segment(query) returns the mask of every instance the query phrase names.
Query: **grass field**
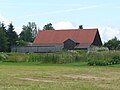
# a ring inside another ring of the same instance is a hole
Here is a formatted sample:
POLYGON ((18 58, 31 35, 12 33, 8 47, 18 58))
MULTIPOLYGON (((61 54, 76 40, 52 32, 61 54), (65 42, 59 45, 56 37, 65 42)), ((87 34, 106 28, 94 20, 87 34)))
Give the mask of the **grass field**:
POLYGON ((89 66, 85 64, 87 63, 82 63, 64 64, 48 64, 30 63, 0 63, 0 90, 120 90, 120 63, 119 65, 103 66, 89 66))

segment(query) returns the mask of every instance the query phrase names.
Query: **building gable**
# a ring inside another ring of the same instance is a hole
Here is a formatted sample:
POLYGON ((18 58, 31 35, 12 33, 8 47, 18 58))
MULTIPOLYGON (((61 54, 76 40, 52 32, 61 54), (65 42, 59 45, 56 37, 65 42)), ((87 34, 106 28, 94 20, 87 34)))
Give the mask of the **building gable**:
POLYGON ((94 40, 92 44, 93 45, 97 46, 101 46, 102 44, 102 43, 99 32, 97 31, 99 30, 97 30, 94 40))
POLYGON ((73 50, 77 44, 78 44, 80 43, 73 39, 66 39, 68 40, 64 41, 64 49, 71 50, 73 50))

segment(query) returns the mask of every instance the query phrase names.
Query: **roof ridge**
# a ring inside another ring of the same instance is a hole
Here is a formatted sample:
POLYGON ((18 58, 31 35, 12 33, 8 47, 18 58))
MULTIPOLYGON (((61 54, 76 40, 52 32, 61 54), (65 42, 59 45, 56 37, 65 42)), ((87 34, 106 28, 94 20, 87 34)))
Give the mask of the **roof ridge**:
POLYGON ((73 31, 77 30, 75 31, 82 30, 98 30, 98 28, 87 28, 89 29, 86 28, 84 29, 62 29, 50 30, 39 30, 42 31, 72 31, 75 30, 73 31))

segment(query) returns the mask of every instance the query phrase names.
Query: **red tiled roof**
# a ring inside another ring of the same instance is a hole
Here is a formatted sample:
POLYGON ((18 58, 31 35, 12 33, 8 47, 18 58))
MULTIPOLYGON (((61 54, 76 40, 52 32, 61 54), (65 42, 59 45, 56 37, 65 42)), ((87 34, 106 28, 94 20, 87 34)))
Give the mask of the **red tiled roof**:
POLYGON ((39 32, 33 43, 33 45, 46 44, 50 44, 55 43, 58 44, 56 43, 60 44, 63 44, 64 41, 70 38, 71 38, 81 43, 87 43, 92 44, 93 42, 98 29, 69 29, 67 30, 47 30, 39 31, 39 32))

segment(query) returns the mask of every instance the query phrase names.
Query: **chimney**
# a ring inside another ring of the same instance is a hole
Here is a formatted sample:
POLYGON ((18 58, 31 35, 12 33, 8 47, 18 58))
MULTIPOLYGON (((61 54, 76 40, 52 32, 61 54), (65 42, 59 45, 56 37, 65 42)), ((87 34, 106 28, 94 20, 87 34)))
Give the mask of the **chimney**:
POLYGON ((79 25, 79 29, 83 29, 83 25, 79 25))

